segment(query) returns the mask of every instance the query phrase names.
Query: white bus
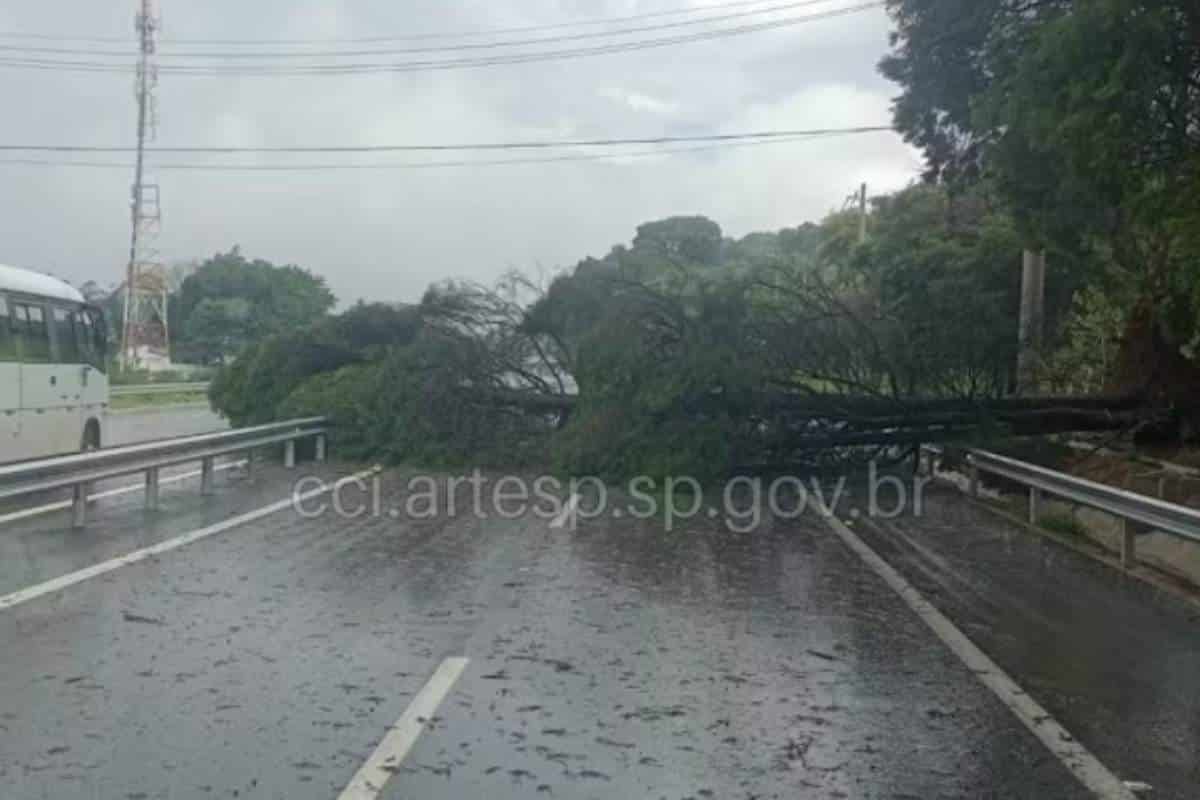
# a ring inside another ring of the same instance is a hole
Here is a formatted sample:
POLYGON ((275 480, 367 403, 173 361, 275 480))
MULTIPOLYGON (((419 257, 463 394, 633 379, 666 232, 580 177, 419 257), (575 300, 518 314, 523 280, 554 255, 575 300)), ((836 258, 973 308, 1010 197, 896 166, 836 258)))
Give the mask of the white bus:
POLYGON ((101 311, 87 304, 79 291, 54 277, 0 265, 0 464, 101 447, 109 398, 109 386, 106 374, 106 328, 101 311))

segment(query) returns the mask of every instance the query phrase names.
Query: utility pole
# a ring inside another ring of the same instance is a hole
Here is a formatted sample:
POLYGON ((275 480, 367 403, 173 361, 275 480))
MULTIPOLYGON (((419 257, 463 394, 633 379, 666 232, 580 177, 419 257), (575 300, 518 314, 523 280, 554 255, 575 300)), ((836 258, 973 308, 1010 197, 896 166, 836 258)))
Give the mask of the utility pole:
POLYGON ((865 244, 867 239, 867 185, 864 181, 861 185, 858 198, 859 206, 859 244, 865 244))
POLYGON ((1045 333, 1045 289, 1046 259, 1044 250, 1037 251, 1026 249, 1023 254, 1019 328, 1018 373, 1017 388, 1018 394, 1035 394, 1038 388, 1037 371, 1045 333))
POLYGON ((169 337, 167 325, 167 282, 156 244, 161 228, 161 210, 158 184, 147 182, 145 174, 145 146, 155 138, 157 129, 157 39, 160 22, 155 6, 156 0, 139 0, 140 7, 134 22, 139 41, 139 58, 135 80, 135 94, 137 106, 137 147, 134 181, 131 190, 131 230, 130 251, 125 284, 125 299, 120 362, 126 368, 139 362, 143 354, 169 358, 169 337))

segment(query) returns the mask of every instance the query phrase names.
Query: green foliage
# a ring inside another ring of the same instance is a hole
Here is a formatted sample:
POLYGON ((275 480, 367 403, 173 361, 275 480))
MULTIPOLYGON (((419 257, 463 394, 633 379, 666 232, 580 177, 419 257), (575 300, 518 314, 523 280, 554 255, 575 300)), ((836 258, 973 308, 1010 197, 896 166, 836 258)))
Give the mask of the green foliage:
POLYGON ((312 324, 327 314, 336 302, 323 279, 295 266, 279 267, 262 260, 247 261, 236 247, 227 253, 217 255, 202 264, 184 280, 172 304, 171 312, 175 331, 175 359, 206 364, 219 363, 239 352, 243 347, 272 335, 312 324))
POLYGON ((249 347, 234 361, 219 370, 210 387, 210 398, 215 408, 237 425, 259 424, 278 418, 280 405, 297 388, 314 375, 331 372, 352 364, 361 363, 390 346, 410 342, 419 330, 419 315, 415 309, 394 307, 381 304, 359 304, 341 315, 322 319, 303 328, 271 336, 249 347))
POLYGON ((849 271, 874 292, 881 315, 890 321, 879 337, 901 395, 998 395, 1007 391, 1010 367, 1015 363, 1017 338, 1014 334, 1013 311, 1017 307, 1020 241, 1009 217, 995 212, 976 196, 954 197, 935 187, 916 187, 877 200, 869 242, 853 251, 848 264, 849 271))
POLYGON ((552 443, 557 466, 568 472, 613 477, 635 474, 716 477, 749 453, 748 440, 753 427, 746 412, 750 391, 762 381, 761 367, 748 357, 744 343, 747 308, 743 289, 735 284, 700 282, 671 294, 650 290, 627 293, 618 306, 583 338, 575 374, 582 399, 570 423, 552 443))
MULTIPOLYGON (((1081 256, 1061 265, 1075 272, 1112 267, 1122 270, 1135 289, 1129 302, 1151 312, 1150 324, 1128 332, 1126 347, 1161 363, 1143 366, 1146 375, 1180 355, 1194 359, 1200 335, 1200 306, 1197 302, 1200 210, 1200 7, 1190 0, 1099 0, 1084 3, 1056 0, 1031 4, 1014 0, 890 0, 889 7, 897 26, 893 51, 880 68, 904 89, 894 108, 897 127, 925 152, 931 178, 957 182, 986 180, 1006 199, 1026 243, 1081 256), (1169 353, 1154 354, 1145 337, 1164 342, 1169 353)), ((1092 282, 1095 271, 1077 282, 1092 282)))
POLYGON ((1063 327, 1061 346, 1049 356, 1042 372, 1042 382, 1056 392, 1067 394, 1090 394, 1104 392, 1111 380, 1118 362, 1121 339, 1128 325, 1128 299, 1119 295, 1110 294, 1096 285, 1087 288, 1076 296, 1074 306, 1063 327))
POLYGON ((633 241, 633 250, 661 263, 672 263, 709 266, 715 265, 721 260, 722 236, 720 227, 713 221, 698 216, 694 217, 676 217, 640 225, 633 241))
POLYGON ((1073 538, 1087 538, 1089 534, 1088 528, 1072 514, 1064 513, 1054 513, 1041 516, 1038 521, 1039 525, 1050 532, 1073 538))
POLYGON ((493 465, 518 466, 535 461, 545 453, 541 446, 550 427, 459 392, 465 355, 460 342, 429 333, 408 345, 392 348, 380 359, 309 377, 280 404, 279 416, 329 415, 335 428, 339 451, 350 457, 380 459, 391 462, 419 463, 432 466, 493 465))
POLYGON ((338 432, 336 443, 340 454, 349 459, 369 459, 379 455, 378 442, 383 441, 375 438, 379 432, 373 404, 378 398, 379 371, 377 365, 369 363, 359 363, 312 375, 302 381, 281 401, 275 413, 282 418, 298 418, 324 415, 338 432))
POLYGON ((227 355, 238 352, 254 335, 254 313, 250 302, 240 297, 214 298, 205 297, 194 307, 183 326, 183 338, 176 348, 177 352, 193 351, 199 359, 205 361, 219 361, 227 355))
POLYGON ((285 416, 330 415, 340 451, 351 457, 441 465, 552 466, 564 472, 608 477, 686 475, 712 480, 748 464, 788 464, 815 434, 894 429, 910 400, 964 403, 972 416, 976 402, 1006 395, 1017 339, 1015 328, 1020 241, 1014 220, 979 193, 952 194, 939 187, 918 186, 874 202, 868 242, 860 244, 856 217, 834 213, 824 223, 726 241, 708 220, 678 218, 641 226, 632 247, 616 246, 602 259, 586 259, 544 288, 516 274, 492 288, 451 281, 431 286, 416 309, 367 306, 264 340, 223 370, 212 388, 216 406, 240 425, 285 416), (845 400, 869 399, 860 428, 848 428, 845 400))
MULTIPOLYGON (((940 186, 917 186, 874 200, 867 242, 860 243, 858 214, 835 213, 826 219, 816 256, 757 276, 760 289, 753 297, 780 370, 786 371, 791 386, 815 391, 847 391, 899 398, 909 396, 974 399, 1007 394, 1016 357, 1020 240, 1010 217, 974 193, 953 195, 940 186)), ((1056 298, 1063 273, 1057 273, 1049 296, 1056 298)))

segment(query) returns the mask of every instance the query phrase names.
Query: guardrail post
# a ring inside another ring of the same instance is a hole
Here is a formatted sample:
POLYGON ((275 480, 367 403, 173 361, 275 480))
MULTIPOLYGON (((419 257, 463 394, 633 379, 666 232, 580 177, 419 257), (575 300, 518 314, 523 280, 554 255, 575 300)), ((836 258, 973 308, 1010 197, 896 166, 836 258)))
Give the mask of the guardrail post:
POLYGON ((147 510, 154 511, 158 510, 159 504, 160 469, 157 467, 151 467, 146 470, 145 483, 145 489, 146 495, 145 502, 147 510))
POLYGON ((214 495, 214 460, 211 456, 201 460, 201 495, 206 496, 214 495))
POLYGON ((82 483, 76 484, 72 487, 73 495, 72 503, 73 519, 73 527, 77 529, 86 527, 88 484, 82 483))
POLYGON ((326 450, 327 444, 325 434, 317 434, 315 442, 315 461, 319 463, 326 461, 326 450))
POLYGON ((980 472, 978 466, 972 458, 969 469, 970 483, 970 493, 973 498, 978 499, 980 495, 980 472))
POLYGON ((1120 541, 1121 549, 1120 551, 1122 567, 1127 570, 1133 568, 1137 563, 1136 543, 1137 539, 1133 526, 1129 520, 1122 518, 1120 521, 1120 541))
POLYGON ((254 452, 252 449, 245 452, 245 466, 247 479, 253 479, 254 475, 254 452))
POLYGON ((1039 513, 1039 509, 1041 498, 1041 490, 1035 487, 1030 487, 1029 492, 1029 506, 1028 510, 1029 518, 1029 525, 1034 526, 1038 525, 1039 513))
POLYGON ((296 448, 294 439, 288 439, 285 444, 284 464, 285 468, 290 469, 294 468, 296 463, 296 448))

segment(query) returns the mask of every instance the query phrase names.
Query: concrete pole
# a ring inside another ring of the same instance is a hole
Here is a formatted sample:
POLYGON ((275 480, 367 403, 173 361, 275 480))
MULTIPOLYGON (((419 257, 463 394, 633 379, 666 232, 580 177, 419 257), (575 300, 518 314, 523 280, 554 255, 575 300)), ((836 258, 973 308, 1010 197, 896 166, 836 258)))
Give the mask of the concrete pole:
POLYGON ((1045 275, 1046 267, 1045 252, 1026 249, 1023 254, 1019 331, 1018 372, 1017 394, 1029 395, 1037 392, 1037 367, 1044 340, 1045 324, 1045 275))

